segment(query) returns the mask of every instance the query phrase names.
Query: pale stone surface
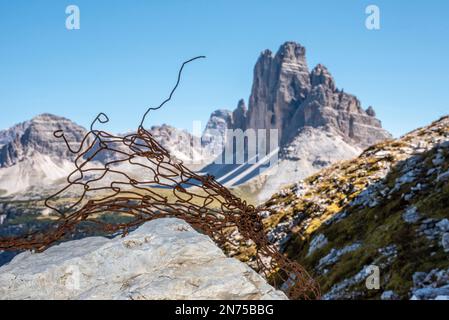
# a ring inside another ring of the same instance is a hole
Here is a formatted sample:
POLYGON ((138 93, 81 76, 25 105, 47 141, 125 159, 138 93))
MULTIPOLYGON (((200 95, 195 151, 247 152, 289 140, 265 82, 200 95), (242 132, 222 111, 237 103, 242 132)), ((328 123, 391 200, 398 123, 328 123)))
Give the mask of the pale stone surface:
POLYGON ((326 236, 322 234, 318 234, 311 240, 307 256, 311 255, 312 253, 328 244, 328 240, 326 236))
POLYGON ((449 232, 447 232, 442 235, 442 237, 441 244, 444 249, 445 252, 449 252, 449 232))
POLYGON ((403 220, 408 223, 416 223, 419 219, 420 217, 416 207, 412 206, 410 207, 408 207, 402 215, 403 220))
POLYGON ((389 291, 384 291, 381 295, 381 300, 398 300, 399 298, 397 294, 393 291, 391 290, 387 290, 389 291))
POLYGON ((283 293, 274 289, 259 275, 246 265, 235 259, 226 257, 218 247, 206 236, 198 233, 184 221, 177 219, 160 219, 147 223, 124 238, 107 239, 102 237, 93 237, 64 243, 50 248, 43 253, 35 254, 28 252, 18 255, 7 265, 0 268, 0 299, 287 299, 283 293))
POLYGON ((81 141, 87 130, 67 119, 49 114, 42 114, 27 122, 19 124, 1 133, 3 136, 6 132, 10 133, 11 138, 5 141, 5 146, 0 149, 0 168, 4 168, 9 167, 27 159, 35 153, 39 153, 56 157, 60 160, 73 160, 73 154, 67 149, 63 139, 56 139, 53 134, 55 130, 64 130, 65 136, 71 145, 76 145, 81 141))

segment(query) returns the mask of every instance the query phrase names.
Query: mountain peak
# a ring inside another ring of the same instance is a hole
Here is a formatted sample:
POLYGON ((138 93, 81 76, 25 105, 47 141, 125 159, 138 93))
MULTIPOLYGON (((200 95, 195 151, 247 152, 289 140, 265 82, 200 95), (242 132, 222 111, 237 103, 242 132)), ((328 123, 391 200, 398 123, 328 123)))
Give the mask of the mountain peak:
POLYGON ((300 44, 296 42, 290 41, 288 41, 283 44, 280 47, 276 55, 291 59, 297 59, 304 58, 306 54, 306 48, 304 47, 300 44))
POLYGON ((58 121, 62 120, 69 121, 71 121, 66 118, 49 113, 42 113, 32 118, 31 121, 52 121, 58 121))
POLYGON ((43 113, 33 118, 29 121, 16 125, 7 130, 9 138, 5 140, 4 144, 0 149, 0 167, 8 167, 20 162, 29 157, 38 153, 47 154, 55 158, 61 159, 70 159, 74 156, 68 151, 64 141, 55 138, 53 133, 58 130, 64 130, 65 136, 69 143, 79 144, 82 140, 87 131, 84 128, 65 118, 47 113, 43 113))
POLYGON ((332 128, 349 143, 362 148, 391 137, 389 133, 382 129, 380 121, 376 118, 372 108, 366 111, 362 108, 359 100, 353 95, 338 91, 334 79, 328 69, 323 64, 318 64, 313 70, 309 72, 306 59, 306 49, 299 43, 289 41, 282 44, 274 57, 265 50, 257 62, 254 71, 254 77, 252 89, 246 114, 246 125, 241 128, 266 129, 277 129, 281 144, 286 144, 294 138, 299 129, 306 126, 318 128, 332 128))
POLYGON ((242 110, 246 111, 246 107, 244 99, 240 99, 238 102, 238 106, 237 107, 238 109, 242 109, 242 110))
POLYGON ((374 117, 376 117, 376 113, 372 106, 369 106, 366 110, 366 112, 369 116, 374 117))
POLYGON ((263 58, 261 57, 268 58, 272 58, 273 56, 273 54, 271 50, 267 49, 266 49, 262 51, 260 57, 263 58))
POLYGON ((311 72, 310 77, 311 81, 311 85, 314 87, 319 85, 323 85, 329 88, 333 91, 336 91, 336 87, 335 82, 331 74, 325 66, 321 64, 318 64, 311 72))
POLYGON ((243 99, 240 99, 237 107, 233 112, 232 116, 233 122, 233 128, 238 128, 244 130, 246 130, 247 110, 245 102, 243 99))

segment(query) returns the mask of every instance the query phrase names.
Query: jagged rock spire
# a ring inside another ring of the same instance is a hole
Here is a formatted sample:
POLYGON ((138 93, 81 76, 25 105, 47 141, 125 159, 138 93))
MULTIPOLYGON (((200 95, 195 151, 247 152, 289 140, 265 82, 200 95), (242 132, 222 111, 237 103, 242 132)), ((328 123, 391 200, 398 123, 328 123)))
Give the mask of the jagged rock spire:
POLYGON ((335 82, 332 76, 328 70, 324 65, 320 64, 318 64, 312 71, 310 75, 310 80, 313 87, 320 85, 322 85, 330 89, 334 92, 336 91, 336 87, 335 82))
POLYGON ((233 128, 239 128, 243 130, 246 130, 247 112, 247 110, 245 102, 243 99, 240 99, 237 107, 233 112, 232 116, 233 122, 233 128))
POLYGON ((338 133, 347 141, 352 144, 363 148, 392 136, 382 128, 381 122, 377 119, 373 108, 363 109, 359 100, 355 96, 337 89, 336 83, 328 69, 324 65, 318 64, 310 73, 307 65, 305 48, 296 42, 286 42, 279 49, 275 55, 269 50, 264 50, 259 57, 255 66, 253 84, 247 111, 243 111, 242 101, 232 115, 232 128, 277 129, 281 144, 288 144, 301 128, 308 126, 318 128, 330 128, 338 133))

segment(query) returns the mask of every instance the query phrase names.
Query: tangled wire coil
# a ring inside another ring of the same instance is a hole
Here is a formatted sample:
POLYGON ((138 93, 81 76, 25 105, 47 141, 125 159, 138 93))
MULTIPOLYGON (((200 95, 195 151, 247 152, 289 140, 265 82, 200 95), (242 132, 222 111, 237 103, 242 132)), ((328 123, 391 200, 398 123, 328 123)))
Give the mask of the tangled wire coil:
POLYGON ((48 230, 34 232, 21 236, 0 239, 0 250, 31 250, 42 251, 56 242, 64 240, 77 233, 82 225, 90 232, 101 232, 126 236, 129 231, 150 220, 166 217, 181 218, 198 230, 211 237, 225 252, 232 248, 240 248, 249 244, 255 247, 254 261, 256 271, 263 274, 275 287, 284 290, 291 299, 313 299, 321 297, 316 283, 301 265, 285 257, 269 242, 259 213, 267 209, 254 207, 233 194, 210 175, 200 175, 190 170, 179 160, 174 157, 142 126, 149 111, 158 109, 171 98, 179 83, 184 64, 202 57, 197 57, 184 62, 178 74, 178 80, 168 99, 157 108, 149 108, 144 115, 136 133, 123 136, 112 135, 107 132, 93 129, 96 122, 105 123, 110 120, 104 113, 100 113, 92 123, 90 130, 77 148, 72 147, 62 130, 54 132, 55 137, 64 140, 69 151, 74 154, 76 168, 67 178, 67 186, 45 200, 45 205, 55 211, 60 217, 48 230), (75 193, 78 198, 70 206, 62 208, 58 205, 58 199, 75 193))

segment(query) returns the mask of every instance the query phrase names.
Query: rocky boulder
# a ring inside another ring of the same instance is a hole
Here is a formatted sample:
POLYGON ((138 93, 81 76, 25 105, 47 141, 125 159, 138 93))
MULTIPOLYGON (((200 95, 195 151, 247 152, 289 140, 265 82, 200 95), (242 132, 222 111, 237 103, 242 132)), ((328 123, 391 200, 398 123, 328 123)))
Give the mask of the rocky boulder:
POLYGON ((52 247, 42 253, 35 254, 28 252, 18 255, 8 264, 0 268, 0 299, 191 299, 287 299, 283 293, 274 289, 259 275, 246 265, 235 259, 226 257, 220 249, 206 236, 198 233, 182 220, 165 218, 148 222, 124 238, 120 237, 109 239, 101 237, 92 237, 60 244, 52 247))

